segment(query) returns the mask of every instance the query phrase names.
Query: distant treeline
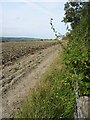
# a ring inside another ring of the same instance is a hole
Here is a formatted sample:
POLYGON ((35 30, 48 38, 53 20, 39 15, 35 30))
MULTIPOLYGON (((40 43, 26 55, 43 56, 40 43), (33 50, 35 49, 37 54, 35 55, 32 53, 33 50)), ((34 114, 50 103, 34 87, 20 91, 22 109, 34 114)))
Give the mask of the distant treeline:
POLYGON ((0 41, 4 42, 15 41, 26 41, 39 40, 41 41, 46 40, 53 40, 51 39, 46 39, 34 38, 30 38, 20 37, 22 38, 16 37, 0 37, 0 41))

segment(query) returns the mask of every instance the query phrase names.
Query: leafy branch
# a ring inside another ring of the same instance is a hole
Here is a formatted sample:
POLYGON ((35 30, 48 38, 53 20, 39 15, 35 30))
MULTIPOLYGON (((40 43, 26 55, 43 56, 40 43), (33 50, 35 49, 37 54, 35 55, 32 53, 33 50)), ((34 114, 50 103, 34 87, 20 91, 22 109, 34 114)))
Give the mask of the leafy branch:
POLYGON ((62 35, 58 32, 56 30, 53 24, 53 18, 51 18, 50 21, 51 28, 53 31, 55 35, 56 39, 61 39, 62 37, 62 35))

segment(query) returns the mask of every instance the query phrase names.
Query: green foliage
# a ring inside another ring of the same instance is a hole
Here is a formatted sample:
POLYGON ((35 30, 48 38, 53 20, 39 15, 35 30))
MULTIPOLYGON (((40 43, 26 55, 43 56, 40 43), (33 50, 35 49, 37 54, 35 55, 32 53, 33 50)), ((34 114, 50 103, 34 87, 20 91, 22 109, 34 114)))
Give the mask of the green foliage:
POLYGON ((53 31, 55 35, 56 39, 57 40, 63 36, 55 30, 57 29, 54 28, 53 22, 53 18, 51 18, 50 21, 51 28, 53 31))
POLYGON ((83 15, 85 15, 84 10, 85 12, 85 9, 86 5, 85 7, 86 3, 78 2, 66 2, 64 9, 65 11, 65 16, 63 18, 63 22, 68 23, 70 23, 72 29, 74 29, 79 23, 82 18, 83 15))
POLYGON ((90 95, 89 91, 90 89, 90 73, 89 75, 90 67, 90 61, 89 57, 90 53, 89 47, 90 48, 89 40, 90 36, 89 30, 88 17, 83 17, 83 19, 81 19, 79 25, 72 31, 71 32, 67 37, 67 38, 69 41, 67 47, 64 52, 64 60, 67 67, 68 73, 66 79, 66 81, 70 83, 71 85, 71 82, 73 86, 75 85, 75 81, 77 78, 79 85, 79 95, 90 95), (75 68, 77 76, 75 76, 74 70, 75 68))

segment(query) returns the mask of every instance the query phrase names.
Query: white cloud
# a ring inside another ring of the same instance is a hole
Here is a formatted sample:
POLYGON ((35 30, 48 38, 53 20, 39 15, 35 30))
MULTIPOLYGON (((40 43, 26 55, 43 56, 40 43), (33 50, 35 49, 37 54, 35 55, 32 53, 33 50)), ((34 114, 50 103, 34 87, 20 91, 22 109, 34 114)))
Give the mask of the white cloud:
POLYGON ((2 36, 2 5, 0 3, 0 36, 2 36))
POLYGON ((69 0, 67 0, 1 0, 1 2, 65 2, 69 0))
MULTIPOLYGON (((0 2, 67 2, 68 0, 1 0, 0 2)), ((81 2, 89 2, 89 0, 81 0, 81 2)), ((72 2, 76 2, 78 0, 70 0, 72 2)))
POLYGON ((46 36, 47 38, 50 37, 54 37, 54 34, 52 30, 51 31, 50 22, 49 24, 51 16, 52 17, 54 18, 55 26, 58 31, 61 30, 61 34, 64 30, 65 33, 65 28, 63 24, 60 27, 62 15, 64 10, 63 9, 63 4, 59 3, 35 3, 31 2, 19 3, 14 3, 10 2, 12 3, 3 3, 3 35, 6 36, 14 36, 12 35, 20 36, 24 35, 27 36, 27 35, 31 37, 40 37, 42 38, 46 36), (62 29, 63 26, 63 31, 62 29))
POLYGON ((27 0, 0 0, 0 2, 27 2, 27 0))
MULTIPOLYGON (((69 0, 67 0, 30 0, 32 2, 65 2, 69 0)), ((29 1, 29 0, 28 0, 28 1, 29 1)))

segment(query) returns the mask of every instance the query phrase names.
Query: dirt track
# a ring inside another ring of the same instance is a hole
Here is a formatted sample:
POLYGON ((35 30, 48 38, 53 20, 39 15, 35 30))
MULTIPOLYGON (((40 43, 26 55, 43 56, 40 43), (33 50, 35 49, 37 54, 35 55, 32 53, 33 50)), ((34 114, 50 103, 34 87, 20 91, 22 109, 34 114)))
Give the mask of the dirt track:
POLYGON ((26 96, 27 96, 30 89, 35 87, 35 84, 36 86, 39 79, 39 78, 51 64, 55 58, 57 56, 60 49, 60 45, 57 45, 50 47, 46 49, 39 51, 36 53, 35 54, 26 56, 17 61, 16 61, 14 65, 6 66, 7 67, 3 68, 3 72, 5 75, 5 76, 0 84, 2 84, 2 104, 3 110, 2 114, 3 118, 8 118, 13 117, 14 114, 17 109, 19 109, 20 104, 22 100, 24 100, 26 96))

